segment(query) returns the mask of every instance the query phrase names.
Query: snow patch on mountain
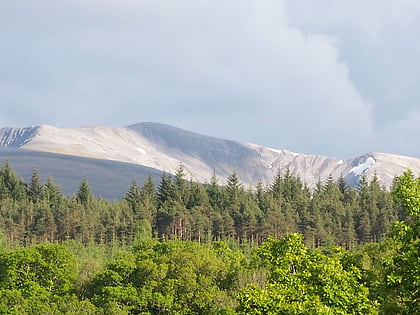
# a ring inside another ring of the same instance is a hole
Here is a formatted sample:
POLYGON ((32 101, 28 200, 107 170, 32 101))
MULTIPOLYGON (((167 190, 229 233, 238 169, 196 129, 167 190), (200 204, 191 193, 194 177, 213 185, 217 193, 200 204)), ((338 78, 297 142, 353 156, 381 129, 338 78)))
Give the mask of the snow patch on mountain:
POLYGON ((368 157, 365 162, 358 165, 359 166, 353 167, 350 171, 350 173, 352 173, 356 175, 357 176, 359 176, 366 172, 376 161, 375 160, 373 157, 368 157))
POLYGON ((143 154, 146 155, 147 153, 145 149, 141 148, 137 148, 137 152, 138 151, 143 154))
POLYGON ((59 128, 46 125, 28 128, 0 128, 0 147, 12 146, 31 150, 132 163, 174 173, 181 162, 186 169, 187 177, 200 182, 207 182, 215 172, 220 184, 224 183, 229 175, 235 171, 244 186, 255 186, 258 181, 269 184, 278 172, 284 173, 288 171, 297 176, 311 188, 315 187, 318 181, 324 182, 330 175, 334 178, 342 176, 352 185, 356 185, 360 176, 365 173, 370 179, 375 173, 386 187, 391 187, 394 176, 402 174, 407 168, 411 168, 415 174, 420 174, 420 159, 382 153, 369 153, 363 156, 342 160, 315 155, 297 153, 286 150, 275 149, 249 143, 242 143, 205 136, 167 125, 151 123, 141 123, 126 127, 111 127, 100 125, 72 128, 59 128))
POLYGON ((276 153, 280 154, 284 151, 282 150, 270 148, 266 148, 269 150, 276 153))
POLYGON ((0 129, 0 147, 15 147, 17 148, 22 146, 29 142, 34 137, 35 137, 39 129, 39 127, 16 128, 11 128, 8 127, 0 129))

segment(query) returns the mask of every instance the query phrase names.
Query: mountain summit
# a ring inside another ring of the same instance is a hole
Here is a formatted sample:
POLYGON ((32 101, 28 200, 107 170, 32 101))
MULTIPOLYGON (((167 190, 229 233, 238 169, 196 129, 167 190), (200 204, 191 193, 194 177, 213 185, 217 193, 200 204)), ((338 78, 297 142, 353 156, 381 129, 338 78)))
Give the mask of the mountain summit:
POLYGON ((297 175, 310 187, 314 187, 318 181, 324 181, 330 176, 336 178, 343 176, 350 185, 355 185, 362 174, 371 177, 375 174, 384 185, 389 187, 396 175, 400 175, 406 168, 411 168, 416 174, 420 173, 420 159, 416 158, 382 153, 368 153, 358 157, 341 160, 322 156, 302 154, 260 146, 255 144, 243 143, 206 136, 164 124, 152 123, 140 123, 125 127, 110 127, 103 125, 69 128, 59 128, 46 125, 24 128, 0 128, 0 158, 5 159, 11 147, 15 150, 13 156, 33 152, 55 154, 56 158, 67 156, 89 159, 93 162, 102 160, 120 162, 146 167, 159 171, 174 172, 182 162, 190 178, 202 182, 208 181, 214 172, 222 183, 234 170, 245 186, 255 186, 258 181, 269 183, 277 173, 289 170, 292 174, 297 175))

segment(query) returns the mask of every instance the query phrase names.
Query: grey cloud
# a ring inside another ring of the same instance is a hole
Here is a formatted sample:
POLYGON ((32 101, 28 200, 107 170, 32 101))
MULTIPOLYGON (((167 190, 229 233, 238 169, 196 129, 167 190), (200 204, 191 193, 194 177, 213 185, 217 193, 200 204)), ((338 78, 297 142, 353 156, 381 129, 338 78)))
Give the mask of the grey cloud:
POLYGON ((348 2, 329 1, 289 0, 287 4, 290 21, 293 26, 303 30, 307 34, 314 34, 321 33, 335 37, 340 54, 339 59, 346 63, 350 69, 349 76, 360 94, 372 104, 372 116, 375 133, 375 142, 374 149, 389 152, 409 152, 413 155, 420 156, 420 143, 417 139, 420 135, 420 124, 410 126, 413 137, 402 137, 397 141, 388 141, 391 129, 397 134, 401 134, 407 129, 403 122, 411 123, 414 112, 420 109, 420 91, 417 86, 420 79, 420 64, 417 59, 420 54, 420 45, 418 39, 418 30, 420 26, 420 2, 409 0, 394 0, 384 1, 376 0, 367 2, 359 0, 348 2), (396 126, 402 129, 397 130, 396 126))
POLYGON ((386 127, 380 130, 382 142, 382 148, 387 148, 391 153, 402 154, 410 156, 419 156, 418 148, 420 143, 419 137, 420 133, 420 108, 409 112, 405 118, 396 121, 392 123, 386 125, 386 127), (407 146, 407 143, 412 144, 407 146))
POLYGON ((0 117, 0 125, 45 123, 61 125, 80 125, 99 123, 114 125, 125 125, 141 121, 156 121, 168 123, 210 135, 309 153, 346 157, 375 150, 375 117, 371 114, 375 101, 360 93, 360 87, 354 83, 353 67, 342 59, 340 37, 326 32, 310 33, 294 24, 283 1, 198 1, 194 0, 170 1, 108 1, 45 1, 29 3, 18 1, 0 4, 0 35, 8 43, 3 45, 4 57, 0 61, 0 92, 0 106, 6 108, 14 104, 26 112, 27 117, 14 113, 0 117))

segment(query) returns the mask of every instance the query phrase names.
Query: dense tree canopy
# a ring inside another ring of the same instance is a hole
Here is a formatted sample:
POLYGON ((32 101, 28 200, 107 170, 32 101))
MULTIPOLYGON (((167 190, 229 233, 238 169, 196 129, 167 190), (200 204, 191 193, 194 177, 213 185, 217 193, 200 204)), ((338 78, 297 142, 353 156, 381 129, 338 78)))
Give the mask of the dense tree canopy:
POLYGON ((311 251, 303 243, 302 235, 293 233, 284 236, 280 240, 268 239, 255 251, 262 265, 267 267, 269 271, 268 281, 263 288, 250 283, 239 295, 240 305, 238 309, 243 314, 377 314, 376 304, 368 299, 368 289, 360 283, 360 272, 354 265, 346 271, 341 262, 341 254, 327 256, 318 251, 311 251))
POLYGON ((336 182, 331 177, 312 191, 299 179, 288 172, 278 173, 270 184, 259 183, 255 188, 245 189, 234 172, 223 187, 214 175, 206 185, 190 182, 181 164, 174 175, 163 174, 157 187, 150 176, 141 186, 133 179, 122 199, 111 201, 93 196, 87 178, 82 179, 78 190, 71 196, 65 196, 50 177, 44 184, 35 168, 28 183, 19 178, 7 162, 0 167, 0 314, 296 314, 420 314, 419 300, 420 274, 420 180, 409 171, 397 178, 391 192, 382 187, 376 175, 370 181, 363 175, 357 188, 349 188, 342 177, 336 182))

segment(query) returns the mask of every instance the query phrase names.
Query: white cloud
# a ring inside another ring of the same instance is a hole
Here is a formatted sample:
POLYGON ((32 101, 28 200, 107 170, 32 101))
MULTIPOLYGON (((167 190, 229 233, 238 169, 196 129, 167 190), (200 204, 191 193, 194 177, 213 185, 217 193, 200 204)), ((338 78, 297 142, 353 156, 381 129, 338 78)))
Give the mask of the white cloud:
POLYGON ((18 1, 0 5, 2 34, 8 41, 1 67, 7 70, 0 75, 0 88, 6 81, 12 92, 1 96, 0 102, 15 101, 28 107, 46 123, 73 125, 102 122, 112 124, 127 124, 145 120, 166 122, 212 135, 304 152, 346 157, 370 151, 374 137, 372 130, 371 106, 360 94, 349 77, 350 68, 340 59, 339 42, 332 36, 308 34, 289 24, 288 14, 283 1, 199 1, 195 0, 167 1, 68 1, 64 2, 46 1, 28 4, 18 1))
POLYGON ((415 115, 420 109, 419 101, 420 97, 420 91, 417 86, 420 79, 420 64, 417 59, 420 54, 420 44, 418 40, 418 30, 420 26, 420 2, 416 0, 393 0, 383 1, 379 0, 367 1, 356 0, 350 2, 334 1, 286 0, 290 24, 301 29, 307 34, 316 34, 320 33, 333 36, 337 39, 337 47, 339 51, 339 60, 345 62, 349 69, 349 76, 361 95, 372 103, 372 116, 375 132, 375 143, 371 150, 384 150, 390 152, 420 156, 420 148, 419 143, 415 136, 399 136, 391 141, 395 135, 402 135, 409 125, 412 132, 416 124, 415 115))
POLYGON ((345 1, 338 1, 320 0, 316 1, 306 0, 286 0, 289 15, 292 22, 310 33, 317 32, 338 34, 344 32, 355 32, 359 35, 355 37, 367 45, 373 45, 383 43, 389 35, 389 31, 393 28, 407 27, 418 24, 417 19, 420 9, 420 2, 416 0, 377 0, 365 1, 361 0, 345 1))

